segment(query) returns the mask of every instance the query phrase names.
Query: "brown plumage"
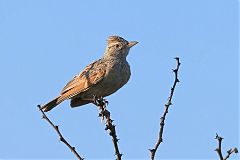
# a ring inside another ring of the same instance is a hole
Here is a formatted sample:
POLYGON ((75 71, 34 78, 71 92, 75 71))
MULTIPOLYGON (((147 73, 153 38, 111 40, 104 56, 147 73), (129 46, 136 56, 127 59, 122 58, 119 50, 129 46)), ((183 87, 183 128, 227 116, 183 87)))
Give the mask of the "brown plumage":
POLYGON ((126 84, 129 79, 131 74, 130 71, 130 67, 126 59, 130 48, 139 42, 133 41, 129 42, 122 38, 118 36, 111 36, 108 38, 106 50, 102 58, 88 65, 81 73, 77 75, 70 81, 66 85, 62 90, 59 96, 54 99, 43 106, 42 105, 42 109, 46 112, 52 109, 65 100, 71 99, 71 107, 75 107, 87 104, 93 102, 93 95, 105 97, 115 92, 119 89, 125 84, 126 84))

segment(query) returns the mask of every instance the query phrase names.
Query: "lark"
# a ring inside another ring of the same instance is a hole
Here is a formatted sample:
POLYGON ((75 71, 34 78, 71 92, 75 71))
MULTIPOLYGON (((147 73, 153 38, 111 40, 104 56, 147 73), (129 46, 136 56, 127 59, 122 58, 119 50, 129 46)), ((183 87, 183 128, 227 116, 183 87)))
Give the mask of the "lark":
POLYGON ((66 85, 55 99, 42 106, 43 111, 45 112, 49 111, 58 105, 65 100, 71 100, 70 103, 71 107, 76 107, 84 105, 93 102, 93 96, 95 95, 98 97, 104 97, 108 96, 112 94, 118 90, 127 83, 131 75, 130 67, 126 59, 130 49, 132 47, 138 43, 137 41, 132 41, 130 42, 121 37, 117 36, 110 36, 107 41, 107 45, 103 57, 96 61, 86 66, 84 70, 77 75, 70 81, 66 85))

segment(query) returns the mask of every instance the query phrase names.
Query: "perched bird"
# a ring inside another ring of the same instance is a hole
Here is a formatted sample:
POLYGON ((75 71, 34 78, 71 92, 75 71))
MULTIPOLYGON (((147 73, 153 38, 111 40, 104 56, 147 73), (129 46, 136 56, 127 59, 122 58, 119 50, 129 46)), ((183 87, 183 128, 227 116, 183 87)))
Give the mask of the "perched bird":
POLYGON ((46 104, 42 106, 43 111, 45 112, 49 111, 65 100, 71 99, 70 105, 73 107, 81 106, 93 102, 93 95, 96 95, 98 97, 105 97, 115 92, 128 82, 131 74, 129 65, 126 59, 129 52, 130 48, 138 43, 137 41, 133 41, 129 42, 121 37, 117 36, 110 36, 107 41, 107 46, 104 54, 102 58, 90 64, 81 72, 77 75, 70 81, 66 85, 62 90, 59 96, 54 99, 46 104))

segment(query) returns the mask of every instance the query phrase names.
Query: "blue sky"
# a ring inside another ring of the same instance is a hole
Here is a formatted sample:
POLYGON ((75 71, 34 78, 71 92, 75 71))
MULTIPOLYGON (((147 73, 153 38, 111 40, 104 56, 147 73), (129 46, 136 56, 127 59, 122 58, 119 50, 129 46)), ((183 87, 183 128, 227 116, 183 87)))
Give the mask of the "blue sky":
MULTIPOLYGON (((53 0, 21 0, 0 0, 0 49, 1 61, 0 65, 1 81, 0 86, 1 90, 0 143, 0 158, 25 159, 51 159, 58 158, 65 159, 76 158, 64 145, 60 143, 56 134, 48 124, 41 119, 41 115, 36 106, 38 104, 43 104, 55 97, 69 80, 89 63, 101 57, 105 49, 107 37, 111 35, 119 35, 128 40, 135 40, 140 43, 132 48, 128 57, 131 68, 132 76, 128 84, 116 93, 107 98, 110 102, 108 107, 117 126, 117 133, 120 140, 119 146, 124 159, 149 159, 149 150, 155 143, 159 128, 159 119, 168 96, 174 78, 171 69, 175 67, 174 57, 179 56, 182 63, 179 74, 180 82, 177 87, 173 100, 173 105, 170 109, 166 122, 164 133, 164 141, 161 145, 156 158, 187 159, 200 159, 219 158, 214 151, 218 142, 214 139, 216 132, 224 138, 223 145, 223 151, 235 146, 239 147, 239 122, 238 83, 239 79, 238 60, 238 2, 231 0, 180 0, 165 1, 161 0, 149 1, 115 1, 105 0, 101 1, 53 0)), ((67 101, 47 114, 56 124, 60 125, 60 129, 65 137, 79 152, 84 157, 88 159, 114 159, 114 153, 110 137, 104 129, 104 125, 98 117, 98 110, 91 104, 83 107, 72 109, 67 101)))

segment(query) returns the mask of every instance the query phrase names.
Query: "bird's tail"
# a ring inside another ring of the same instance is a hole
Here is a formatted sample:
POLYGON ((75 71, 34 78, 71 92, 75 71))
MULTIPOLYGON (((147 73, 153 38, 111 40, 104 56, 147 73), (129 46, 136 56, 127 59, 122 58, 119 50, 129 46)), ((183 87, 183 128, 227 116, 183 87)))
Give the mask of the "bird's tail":
POLYGON ((55 107, 63 101, 63 99, 62 101, 60 97, 62 96, 59 96, 57 97, 51 101, 41 107, 41 108, 44 112, 48 112, 49 111, 55 107))

